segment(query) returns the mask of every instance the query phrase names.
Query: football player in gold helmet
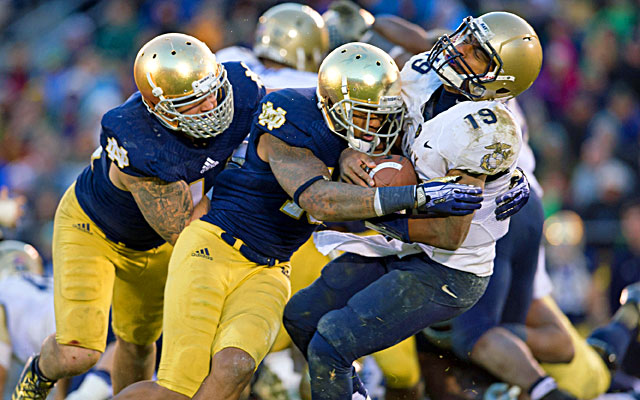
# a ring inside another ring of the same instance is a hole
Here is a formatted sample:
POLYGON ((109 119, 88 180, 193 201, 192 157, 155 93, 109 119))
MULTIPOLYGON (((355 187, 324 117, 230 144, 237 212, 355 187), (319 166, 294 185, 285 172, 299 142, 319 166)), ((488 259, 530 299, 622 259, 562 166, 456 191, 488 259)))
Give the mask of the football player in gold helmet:
POLYGON ((318 13, 309 6, 293 3, 284 3, 271 8, 259 18, 253 50, 258 57, 288 66, 297 70, 316 72, 328 49, 329 43, 329 37, 322 18, 318 13))
POLYGON ((321 17, 316 11, 306 5, 291 3, 283 3, 275 6, 265 12, 258 21, 253 49, 237 46, 232 46, 219 50, 216 54, 219 60, 228 61, 242 61, 261 78, 267 88, 291 88, 315 86, 317 81, 316 74, 321 61, 328 51, 328 34, 321 17))
POLYGON ((91 157, 91 163, 67 191, 60 203, 54 220, 53 249, 56 333, 45 340, 40 354, 28 362, 11 399, 44 399, 56 380, 85 372, 97 362, 105 348, 109 313, 112 308, 113 328, 117 341, 114 359, 113 386, 116 393, 129 384, 152 376, 155 362, 155 342, 161 333, 164 289, 172 247, 185 226, 208 211, 208 199, 205 194, 211 187, 232 153, 248 134, 253 114, 265 92, 259 79, 240 63, 219 63, 208 47, 197 38, 179 33, 168 33, 153 38, 140 49, 134 64, 133 73, 138 90, 124 103, 103 115, 99 147, 91 157))
POLYGON ((358 220, 407 208, 460 207, 469 212, 477 208, 479 189, 459 185, 460 196, 442 201, 432 194, 430 185, 418 185, 390 188, 365 188, 331 180, 329 169, 337 165, 341 152, 350 144, 363 151, 384 150, 397 134, 398 122, 403 116, 403 105, 399 98, 398 69, 391 59, 380 50, 366 44, 351 43, 333 51, 320 68, 319 88, 285 89, 269 93, 262 101, 253 123, 245 161, 241 168, 229 168, 223 171, 216 183, 209 213, 186 227, 176 244, 171 259, 165 293, 162 355, 157 382, 139 382, 118 394, 117 399, 237 399, 274 342, 282 321, 282 313, 290 292, 290 256, 308 239, 321 220, 358 220), (331 97, 336 90, 340 92, 340 97, 331 97))
POLYGON ((387 154, 395 142, 401 130, 405 112, 401 94, 401 88, 398 69, 393 60, 389 55, 377 48, 367 44, 354 42, 343 46, 329 55, 323 62, 319 69, 317 90, 318 104, 326 123, 330 130, 347 141, 350 147, 360 152, 374 156, 387 154))
POLYGON ((505 12, 492 12, 477 18, 467 17, 452 35, 442 35, 430 51, 427 63, 449 87, 453 88, 472 100, 503 99, 515 97, 530 87, 538 76, 542 63, 542 50, 538 36, 530 25, 523 19, 513 14, 505 12), (467 54, 470 50, 474 54, 467 54))

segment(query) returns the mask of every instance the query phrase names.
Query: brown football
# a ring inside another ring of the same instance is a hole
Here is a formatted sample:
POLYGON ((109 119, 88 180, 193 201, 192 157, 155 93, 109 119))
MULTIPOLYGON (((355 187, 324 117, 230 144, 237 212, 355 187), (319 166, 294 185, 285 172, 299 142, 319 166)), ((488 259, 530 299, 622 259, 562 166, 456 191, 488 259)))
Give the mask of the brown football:
POLYGON ((413 185, 417 184, 417 177, 413 166, 408 158, 398 155, 387 155, 374 158, 377 166, 369 171, 369 175, 373 178, 377 187, 392 186, 398 186, 413 185))

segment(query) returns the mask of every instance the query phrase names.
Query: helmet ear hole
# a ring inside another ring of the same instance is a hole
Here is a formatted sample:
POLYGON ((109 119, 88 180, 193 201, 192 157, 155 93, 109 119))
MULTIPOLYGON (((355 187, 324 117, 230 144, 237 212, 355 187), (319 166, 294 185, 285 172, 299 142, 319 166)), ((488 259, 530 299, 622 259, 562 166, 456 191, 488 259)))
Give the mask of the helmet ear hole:
POLYGON ((510 92, 510 90, 505 88, 501 88, 497 90, 496 89, 496 93, 501 94, 506 94, 510 92))

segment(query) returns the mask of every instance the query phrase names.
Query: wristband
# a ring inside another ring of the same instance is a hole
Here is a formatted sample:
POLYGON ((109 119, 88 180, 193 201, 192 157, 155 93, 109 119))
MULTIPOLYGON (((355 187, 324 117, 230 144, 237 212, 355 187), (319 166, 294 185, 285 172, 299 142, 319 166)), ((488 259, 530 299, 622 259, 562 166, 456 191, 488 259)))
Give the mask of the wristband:
POLYGON ((529 388, 528 392, 530 396, 531 400, 539 400, 553 390, 557 388, 557 383, 551 376, 545 376, 540 378, 529 388))
POLYGON ((297 189, 294 193, 293 198, 293 202, 294 200, 295 204, 302 208, 299 203, 299 198, 304 191, 310 186, 317 181, 320 180, 324 179, 325 180, 330 180, 321 174, 310 179, 297 188, 297 189))
POLYGON ((415 201, 416 188, 415 184, 408 186, 386 187, 380 187, 376 189, 374 200, 374 208, 377 215, 380 216, 386 215, 398 211, 415 208, 416 199, 415 201))

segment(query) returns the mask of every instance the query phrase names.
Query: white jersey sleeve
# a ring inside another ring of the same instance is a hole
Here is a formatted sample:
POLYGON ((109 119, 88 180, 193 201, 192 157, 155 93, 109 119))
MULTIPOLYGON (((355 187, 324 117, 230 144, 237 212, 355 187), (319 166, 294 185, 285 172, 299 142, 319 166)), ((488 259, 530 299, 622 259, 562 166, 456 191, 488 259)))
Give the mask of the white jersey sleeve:
POLYGON ((46 337, 55 331, 55 324, 52 279, 30 274, 12 275, 0 281, 0 301, 6 313, 8 329, 13 354, 24 363, 32 354, 39 352, 42 343, 46 337))
POLYGON ((401 71, 402 91, 402 96, 407 109, 405 120, 403 143, 411 142, 416 133, 423 121, 422 112, 422 108, 428 101, 432 95, 442 84, 440 78, 433 72, 428 73, 426 61, 428 53, 422 53, 412 57, 409 61, 407 61, 401 71))
POLYGON ((238 46, 234 46, 219 50, 216 54, 216 57, 219 62, 224 62, 235 61, 244 62, 246 66, 260 77, 265 87, 274 89, 289 88, 304 88, 317 86, 317 74, 306 71, 299 71, 288 67, 278 68, 266 68, 250 49, 238 46))

